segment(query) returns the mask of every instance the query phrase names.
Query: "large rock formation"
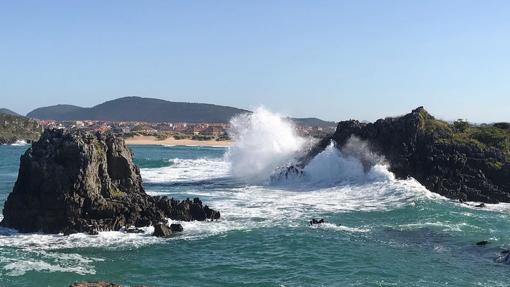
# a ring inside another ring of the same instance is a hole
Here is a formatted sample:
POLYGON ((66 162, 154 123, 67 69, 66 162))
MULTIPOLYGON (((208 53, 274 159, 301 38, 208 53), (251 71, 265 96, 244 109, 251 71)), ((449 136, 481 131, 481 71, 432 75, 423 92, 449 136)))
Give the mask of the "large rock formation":
POLYGON ((373 123, 364 123, 354 120, 340 122, 333 136, 324 139, 307 154, 301 161, 299 166, 304 166, 312 158, 323 150, 333 140, 338 148, 342 148, 353 136, 367 142, 371 150, 385 157, 390 166, 390 170, 399 178, 413 177, 431 191, 453 199, 487 202, 487 203, 510 202, 510 131, 507 124, 502 123, 491 125, 471 125, 466 122, 458 121, 453 124, 438 120, 433 117, 421 107, 402 117, 380 119, 373 123))
MULTIPOLYGON (((94 233, 103 230, 117 230, 129 226, 139 227, 162 221, 167 217, 178 220, 204 220, 208 218, 194 218, 178 201, 164 197, 157 199, 145 194, 139 170, 132 162, 132 154, 122 139, 109 135, 78 132, 67 133, 60 130, 46 130, 39 141, 35 142, 22 157, 17 181, 4 206, 2 226, 14 228, 22 232, 67 233, 82 232, 94 233), (184 214, 188 216, 175 216, 175 214, 184 214), (165 210, 158 206, 166 206, 165 210)), ((200 204, 199 208, 205 213, 209 208, 200 204)))

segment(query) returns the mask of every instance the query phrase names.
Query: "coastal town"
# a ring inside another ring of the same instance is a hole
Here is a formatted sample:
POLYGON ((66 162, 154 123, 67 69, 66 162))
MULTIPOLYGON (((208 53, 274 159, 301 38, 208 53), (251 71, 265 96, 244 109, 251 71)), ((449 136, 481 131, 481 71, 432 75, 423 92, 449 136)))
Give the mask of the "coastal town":
MULTIPOLYGON (((49 128, 71 130, 80 130, 105 133, 110 132, 123 137, 127 139, 145 137, 149 137, 153 138, 157 141, 163 141, 169 138, 176 140, 211 141, 223 142, 230 140, 228 133, 229 124, 223 123, 210 123, 160 122, 124 121, 103 121, 91 120, 69 121, 43 120, 38 120, 39 124, 45 128, 49 128)), ((320 137, 334 132, 335 126, 321 126, 299 125, 296 124, 295 127, 298 134, 303 136, 320 137)))

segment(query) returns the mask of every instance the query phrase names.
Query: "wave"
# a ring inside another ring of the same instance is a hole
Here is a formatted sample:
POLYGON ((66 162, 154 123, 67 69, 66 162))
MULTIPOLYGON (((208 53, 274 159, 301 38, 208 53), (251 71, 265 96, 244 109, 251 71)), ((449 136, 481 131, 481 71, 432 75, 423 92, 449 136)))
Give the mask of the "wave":
POLYGON ((176 158, 170 161, 171 165, 166 167, 156 168, 142 168, 141 173, 143 180, 150 183, 186 182, 195 181, 200 181, 223 177, 230 176, 230 164, 221 158, 217 159, 213 158, 187 159, 182 159, 176 158))
POLYGON ((172 163, 171 161, 164 159, 143 158, 135 158, 134 160, 135 164, 143 168, 157 168, 170 166, 172 163))
POLYGON ((335 147, 333 142, 328 147, 314 158, 303 168, 301 172, 296 173, 291 173, 283 178, 275 177, 277 184, 290 184, 295 183, 302 184, 306 184, 310 186, 330 186, 354 184, 356 185, 379 181, 384 181, 395 180, 394 175, 388 170, 388 166, 382 162, 378 162, 372 165, 368 168, 364 165, 362 160, 358 157, 344 152, 335 147))
POLYGON ((14 146, 24 146, 29 144, 24 140, 16 140, 16 142, 9 145, 14 146))
POLYGON ((191 148, 203 150, 210 149, 225 149, 226 147, 227 146, 219 145, 214 145, 206 144, 208 145, 192 144, 162 144, 163 147, 175 149, 176 148, 187 149, 191 148))
MULTIPOLYGON (((145 227, 142 234, 130 234, 122 232, 101 232, 94 236, 82 234, 62 235, 20 234, 10 229, 0 228, 0 246, 14 247, 0 250, 1 275, 19 276, 31 271, 60 272, 71 272, 79 274, 95 274, 94 263, 103 259, 65 252, 75 248, 131 249, 153 244, 163 244, 169 240, 196 240, 238 230, 248 230, 279 227, 307 230, 320 227, 328 232, 346 233, 348 237, 353 234, 370 234, 374 227, 365 223, 359 226, 351 222, 349 226, 327 223, 318 227, 308 226, 310 218, 323 217, 328 221, 332 215, 339 213, 380 211, 391 210, 414 205, 417 201, 441 198, 427 190, 415 180, 396 180, 383 161, 377 161, 367 169, 364 163, 371 156, 362 143, 353 141, 348 150, 339 150, 332 144, 312 160, 303 170, 303 175, 273 184, 268 181, 275 169, 293 162, 312 141, 297 135, 292 124, 259 107, 253 114, 240 116, 233 120, 231 134, 235 141, 224 157, 204 157, 193 159, 176 158, 169 160, 137 160, 145 166, 141 170, 142 179, 152 185, 173 184, 182 184, 177 190, 178 194, 187 197, 198 196, 207 198, 206 203, 213 209, 220 210, 222 218, 216 222, 180 222, 185 229, 182 233, 167 240, 151 236, 154 227, 145 227), (210 185, 207 189, 193 188, 205 180, 215 182, 225 178, 233 179, 220 185, 210 185)), ((194 153, 193 156, 214 155, 212 149, 204 153, 194 153)), ((168 189, 164 193, 151 190, 150 195, 166 194, 168 189)), ((167 149, 184 149, 180 147, 163 147, 167 149)), ((197 151, 205 148, 187 148, 197 151)), ((401 227, 414 228, 410 225, 401 227)))
POLYGON ((473 231, 479 230, 480 228, 474 225, 469 224, 465 222, 456 223, 437 221, 433 222, 421 222, 398 225, 401 229, 405 229, 428 228, 436 228, 441 230, 445 232, 465 232, 466 230, 473 231))
MULTIPOLYGON (((146 245, 163 244, 169 240, 198 240, 213 236, 220 236, 228 232, 280 227, 307 230, 310 218, 321 216, 327 219, 330 214, 358 211, 374 211, 389 210, 412 204, 417 200, 425 199, 430 196, 429 192, 414 180, 396 180, 383 171, 373 170, 375 178, 381 178, 366 184, 353 184, 353 180, 359 180, 358 176, 342 176, 350 180, 336 186, 322 187, 290 184, 282 186, 266 184, 237 184, 210 188, 198 192, 192 188, 182 188, 182 196, 207 196, 207 204, 213 208, 221 211, 222 219, 216 222, 180 222, 184 228, 183 233, 169 239, 164 239, 151 236, 154 227, 145 227, 142 234, 132 234, 121 232, 101 232, 97 235, 76 234, 68 235, 20 234, 12 230, 0 228, 0 246, 8 246, 13 248, 1 249, 0 264, 3 269, 0 273, 6 276, 20 276, 30 271, 49 272, 70 272, 82 275, 95 274, 95 264, 103 259, 67 252, 75 248, 128 249, 139 248, 146 245)), ((173 159, 169 167, 141 169, 144 181, 154 183, 174 183, 217 179, 232 176, 230 163, 221 158, 201 158, 199 159, 173 159)), ((327 232, 336 232, 348 234, 369 234, 372 230, 372 225, 346 226, 329 223, 320 226, 327 232)), ((330 182, 330 178, 325 176, 312 164, 308 170, 313 180, 330 182)), ((347 158, 345 163, 339 167, 344 168, 356 163, 347 158)), ((326 150, 324 156, 338 156, 334 150, 326 150)), ((151 195, 164 194, 160 192, 152 192, 151 195)), ((339 182, 334 176, 334 181, 339 182)))
POLYGON ((370 228, 354 227, 350 227, 342 225, 338 225, 326 222, 318 225, 314 225, 310 226, 310 228, 319 229, 326 229, 345 232, 358 233, 365 233, 370 231, 370 228))
POLYGON ((259 107, 251 114, 243 114, 233 118, 230 123, 230 128, 228 132, 233 142, 226 155, 226 160, 231 163, 232 175, 247 182, 256 183, 267 181, 274 170, 278 167, 289 164, 299 153, 303 151, 308 142, 306 138, 298 136, 294 127, 291 122, 276 114, 270 112, 264 108, 259 107))

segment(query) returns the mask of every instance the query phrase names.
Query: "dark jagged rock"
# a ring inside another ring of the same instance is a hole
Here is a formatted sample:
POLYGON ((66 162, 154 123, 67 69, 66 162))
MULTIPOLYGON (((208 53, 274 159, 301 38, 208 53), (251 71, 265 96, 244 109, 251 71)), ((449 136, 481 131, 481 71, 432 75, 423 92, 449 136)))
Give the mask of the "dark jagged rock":
POLYGON ((181 224, 171 224, 169 227, 166 223, 160 222, 154 225, 154 229, 153 236, 160 237, 168 237, 172 236, 172 234, 183 231, 183 228, 181 224))
POLYGON ((203 221, 208 219, 213 220, 220 218, 220 212, 210 209, 207 205, 203 205, 199 198, 195 198, 191 201, 189 198, 185 200, 181 201, 176 200, 165 196, 155 197, 156 204, 160 210, 162 210, 165 216, 174 220, 189 221, 203 221))
POLYGON ((171 224, 170 226, 170 230, 173 232, 182 232, 183 230, 183 228, 181 224, 171 224))
POLYGON ((181 202, 171 199, 167 200, 173 203, 164 210, 159 208, 161 201, 146 194, 143 187, 139 169, 133 164, 131 152, 122 139, 112 135, 94 134, 82 132, 67 133, 60 130, 46 130, 39 141, 35 142, 32 146, 22 157, 17 181, 4 206, 2 226, 16 229, 21 232, 63 233, 68 234, 79 232, 94 234, 103 230, 119 230, 124 227, 131 226, 139 227, 162 221, 167 217, 177 220, 205 220, 197 213, 215 214, 219 217, 219 213, 211 210, 197 199, 192 204, 188 201, 181 202))
POLYGON ((325 223, 324 219, 317 219, 313 218, 309 223, 311 225, 318 225, 324 223, 325 223))
POLYGON ((483 240, 476 243, 477 246, 484 246, 488 244, 489 244, 489 242, 485 240, 483 240))
POLYGON ((132 162, 132 155, 122 139, 100 134, 78 133, 66 133, 61 130, 46 130, 39 141, 35 143, 21 158, 19 174, 13 192, 9 195, 3 210, 4 218, 2 222, 3 226, 14 228, 22 232, 36 232, 53 233, 96 232, 102 230, 118 230, 124 226, 143 226, 164 218, 154 207, 153 199, 144 192, 139 170, 132 162))
POLYGON ((282 167, 278 169, 271 175, 270 180, 273 183, 278 183, 281 179, 287 180, 291 178, 296 178, 303 177, 304 173, 302 169, 304 167, 301 167, 297 165, 290 165, 292 166, 282 167))
POLYGON ((154 225, 154 229, 153 236, 160 237, 168 237, 172 235, 172 231, 171 228, 164 223, 158 223, 154 225))
POLYGON ((340 149, 354 137, 366 142, 372 151, 383 156, 388 163, 392 172, 399 178, 413 177, 431 191, 453 199, 464 201, 476 201, 488 203, 510 202, 510 152, 509 147, 510 131, 493 126, 474 126, 461 122, 457 125, 438 120, 433 117, 421 107, 402 117, 380 119, 373 123, 364 123, 354 120, 340 122, 333 136, 325 139, 315 146, 309 154, 300 160, 299 166, 303 167, 316 155, 326 148, 332 139, 340 149))

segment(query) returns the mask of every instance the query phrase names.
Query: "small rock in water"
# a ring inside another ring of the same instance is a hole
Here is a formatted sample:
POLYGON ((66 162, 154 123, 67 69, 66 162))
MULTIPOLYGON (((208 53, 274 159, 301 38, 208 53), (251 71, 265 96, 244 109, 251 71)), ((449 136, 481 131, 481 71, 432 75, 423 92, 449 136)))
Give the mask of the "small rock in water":
POLYGON ((170 226, 170 230, 173 232, 182 232, 183 230, 183 228, 181 224, 171 224, 170 226))
POLYGON ((154 231, 153 236, 160 237, 168 237, 172 235, 172 231, 170 227, 163 223, 159 223, 154 226, 154 231))
POLYGON ((204 207, 204 212, 206 213, 206 217, 211 219, 210 220, 212 221, 220 219, 220 212, 209 208, 206 204, 204 207))
POLYGON ((489 242, 485 240, 481 241, 480 241, 475 244, 478 246, 484 246, 488 244, 489 244, 489 242))
POLYGON ((313 218, 309 223, 311 224, 309 225, 316 225, 321 224, 325 222, 324 219, 317 219, 313 218))
POLYGON ((475 206, 475 207, 479 208, 483 208, 486 207, 485 203, 482 203, 475 206))
POLYGON ((188 198, 184 200, 180 201, 164 196, 157 196, 152 199, 154 199, 158 208, 162 211, 166 218, 170 218, 174 220, 187 221, 204 221, 208 219, 212 220, 216 220, 221 217, 220 212, 212 209, 207 206, 208 205, 203 205, 202 201, 198 197, 191 200, 188 198))

